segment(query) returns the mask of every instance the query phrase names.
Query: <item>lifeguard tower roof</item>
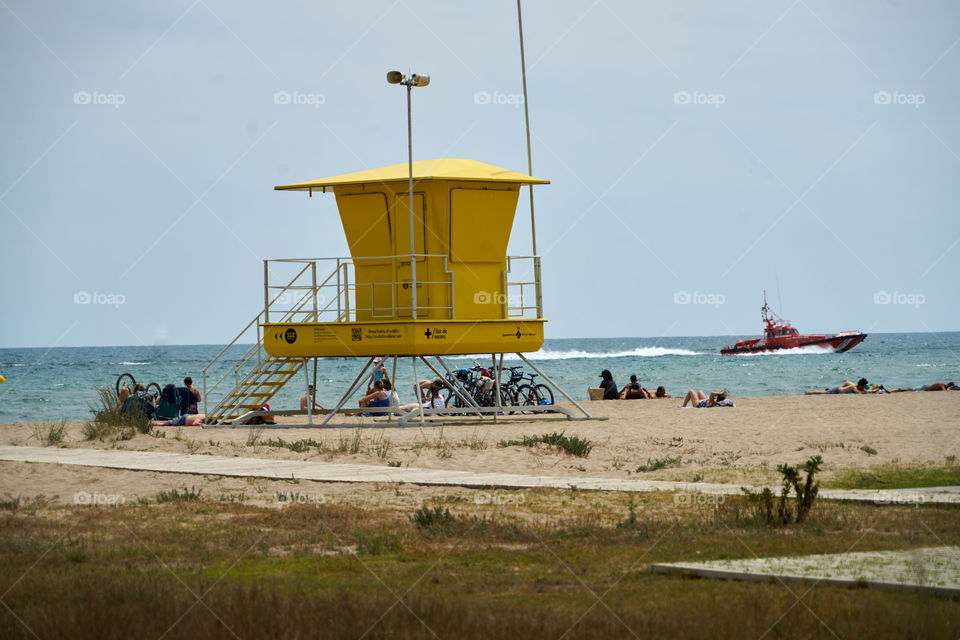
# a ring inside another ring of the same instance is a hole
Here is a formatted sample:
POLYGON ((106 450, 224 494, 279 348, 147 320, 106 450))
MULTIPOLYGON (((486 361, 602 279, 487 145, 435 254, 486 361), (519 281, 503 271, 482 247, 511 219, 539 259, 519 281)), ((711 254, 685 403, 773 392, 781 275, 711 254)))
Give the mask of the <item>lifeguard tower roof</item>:
MULTIPOLYGON (((549 180, 542 179, 519 173, 477 161, 465 159, 436 159, 413 162, 413 181, 436 180, 445 180, 527 184, 549 184, 549 180)), ((386 167, 346 174, 310 181, 273 187, 275 190, 318 191, 323 192, 332 187, 361 184, 403 182, 409 181, 410 166, 406 163, 386 167)))

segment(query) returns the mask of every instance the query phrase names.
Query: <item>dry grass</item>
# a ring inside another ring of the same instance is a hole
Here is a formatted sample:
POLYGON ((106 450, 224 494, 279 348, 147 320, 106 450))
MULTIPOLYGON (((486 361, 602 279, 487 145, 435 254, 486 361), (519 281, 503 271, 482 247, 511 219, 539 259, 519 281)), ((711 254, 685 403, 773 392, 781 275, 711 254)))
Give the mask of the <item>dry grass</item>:
POLYGON ((769 630, 772 637, 956 637, 960 620, 960 602, 952 599, 819 586, 802 596, 803 607, 782 584, 707 581, 653 574, 648 568, 654 562, 903 548, 960 543, 960 521, 957 508, 874 506, 819 502, 803 526, 769 527, 750 519, 743 498, 727 496, 721 504, 706 504, 667 493, 630 496, 613 493, 546 490, 496 492, 479 501, 462 492, 434 496, 420 511, 323 503, 303 504, 292 491, 284 508, 261 508, 198 494, 195 501, 113 507, 48 507, 42 501, 20 500, 16 509, 0 510, 0 583, 8 589, 0 615, 0 634, 6 638, 99 638, 158 637, 172 627, 169 637, 315 637, 320 629, 324 637, 407 637, 559 637, 569 630, 572 638, 643 637, 759 637, 769 630))

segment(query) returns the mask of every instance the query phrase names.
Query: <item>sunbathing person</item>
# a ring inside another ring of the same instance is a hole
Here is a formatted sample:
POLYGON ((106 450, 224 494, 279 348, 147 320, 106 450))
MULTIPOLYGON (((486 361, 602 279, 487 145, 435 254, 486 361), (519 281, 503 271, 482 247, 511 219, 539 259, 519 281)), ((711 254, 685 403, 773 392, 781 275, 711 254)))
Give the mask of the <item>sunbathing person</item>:
POLYGON ((864 378, 862 378, 855 384, 849 381, 845 381, 840 385, 822 390, 808 391, 804 391, 805 395, 840 394, 850 394, 855 393, 860 394, 867 393, 868 381, 864 378))
POLYGON ((705 408, 721 406, 726 407, 734 407, 734 403, 726 398, 728 393, 726 389, 720 392, 710 392, 709 398, 702 390, 696 391, 691 389, 686 394, 682 408, 686 407, 689 402, 691 407, 701 408, 705 408))
MULTIPOLYGON (((422 404, 423 408, 444 408, 445 404, 445 398, 440 394, 445 385, 439 379, 428 389, 427 398, 422 404)), ((418 410, 421 405, 413 403, 399 406, 401 411, 409 412, 418 410)))
POLYGON ((165 426, 200 426, 205 424, 205 414, 188 414, 169 422, 161 423, 165 426))
POLYGON ((954 390, 960 390, 960 388, 953 382, 944 383, 939 382, 926 385, 922 385, 915 388, 901 388, 891 391, 891 393, 913 391, 931 391, 954 390))
POLYGON ((301 411, 306 411, 311 401, 313 406, 312 411, 321 411, 325 409, 315 400, 315 391, 314 387, 311 383, 308 387, 308 392, 303 395, 300 400, 300 407, 301 411))
POLYGON ((673 397, 665 392, 665 387, 661 385, 662 386, 658 386, 654 394, 654 398, 658 399, 667 398, 673 397))
POLYGON ((124 380, 118 395, 118 409, 122 409, 130 395, 131 392, 127 384, 126 380, 124 380))
POLYGON ((359 400, 359 406, 363 408, 370 407, 386 407, 390 405, 391 394, 384 389, 384 384, 383 380, 376 380, 373 385, 373 390, 359 400))
POLYGON ((383 379, 383 387, 385 391, 389 394, 389 406, 392 408, 400 408, 400 403, 399 396, 396 391, 392 389, 392 385, 388 379, 383 379))

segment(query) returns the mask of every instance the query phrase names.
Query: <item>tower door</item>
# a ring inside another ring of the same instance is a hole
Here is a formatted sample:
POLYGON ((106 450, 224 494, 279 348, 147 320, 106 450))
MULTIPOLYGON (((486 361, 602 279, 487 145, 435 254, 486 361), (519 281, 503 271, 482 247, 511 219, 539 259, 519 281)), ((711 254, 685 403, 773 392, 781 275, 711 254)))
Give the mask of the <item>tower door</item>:
MULTIPOLYGON (((412 300, 410 250, 410 215, 408 193, 396 194, 395 204, 392 213, 395 242, 394 246, 397 264, 396 309, 398 317, 412 317, 412 300)), ((425 317, 429 315, 429 292, 427 262, 424 256, 425 238, 426 231, 424 221, 424 194, 414 192, 414 253, 418 254, 416 258, 417 299, 418 317, 425 317)))

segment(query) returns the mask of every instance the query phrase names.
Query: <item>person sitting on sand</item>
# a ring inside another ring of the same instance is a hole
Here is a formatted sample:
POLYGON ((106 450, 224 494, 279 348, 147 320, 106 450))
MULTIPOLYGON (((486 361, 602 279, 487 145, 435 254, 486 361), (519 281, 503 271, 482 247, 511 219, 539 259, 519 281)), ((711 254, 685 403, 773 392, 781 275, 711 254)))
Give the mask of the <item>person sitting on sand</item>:
POLYGON ((359 401, 360 408, 377 407, 387 407, 390 405, 391 393, 384 389, 384 380, 376 380, 373 385, 373 390, 368 394, 362 397, 359 401))
POLYGON ((313 384, 307 386, 308 392, 303 395, 300 400, 300 411, 306 411, 308 407, 308 403, 312 401, 313 405, 313 411, 324 410, 324 409, 315 399, 315 390, 313 384))
POLYGON ((603 370, 601 373, 602 380, 600 384, 600 388, 604 389, 603 400, 615 400, 620 399, 620 392, 618 387, 614 381, 611 372, 608 370, 603 370))
POLYGON ((117 408, 121 410, 129 397, 131 392, 125 379, 124 380, 118 394, 118 403, 117 408))
POLYGON ((914 391, 931 391, 954 390, 960 390, 960 388, 953 381, 946 383, 938 382, 919 386, 915 388, 901 388, 890 391, 892 393, 914 391))
MULTIPOLYGON (((445 400, 441 393, 442 389, 447 385, 441 380, 436 380, 428 390, 427 399, 421 404, 425 408, 435 408, 442 409, 445 405, 445 400)), ((399 406, 400 410, 406 412, 411 412, 419 409, 420 405, 414 403, 399 406)))
POLYGON ((183 379, 184 386, 188 391, 190 395, 187 412, 190 414, 198 414, 198 404, 202 399, 201 393, 197 387, 193 386, 193 382, 191 377, 188 376, 183 379))
POLYGON ((641 386, 638 381, 637 377, 634 373, 630 378, 630 383, 623 388, 620 393, 620 399, 646 399, 651 397, 653 394, 641 386))
POLYGON ((822 390, 805 391, 805 395, 840 394, 854 394, 852 393, 862 394, 867 393, 868 381, 864 378, 862 378, 855 384, 849 381, 845 381, 840 385, 822 390))
POLYGON ((686 394, 682 408, 686 407, 688 403, 693 407, 701 408, 718 407, 735 407, 734 403, 726 398, 728 393, 726 389, 720 392, 712 392, 707 397, 702 390, 696 391, 691 389, 686 394))
POLYGON ((388 392, 390 400, 389 405, 392 408, 399 408, 400 406, 399 396, 396 391, 392 389, 392 385, 388 379, 383 379, 383 387, 386 392, 388 392))

